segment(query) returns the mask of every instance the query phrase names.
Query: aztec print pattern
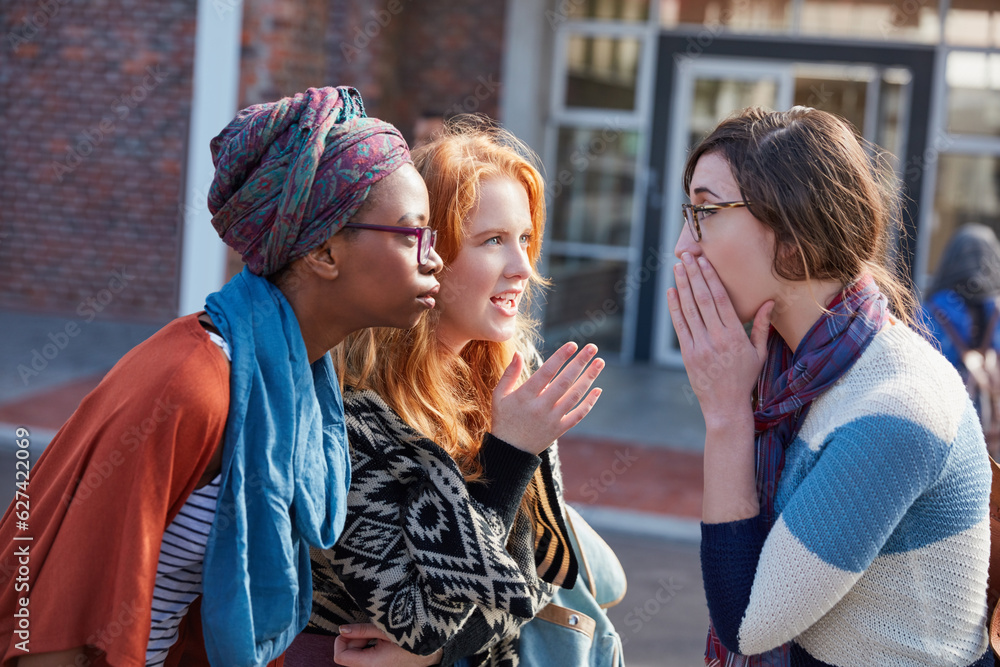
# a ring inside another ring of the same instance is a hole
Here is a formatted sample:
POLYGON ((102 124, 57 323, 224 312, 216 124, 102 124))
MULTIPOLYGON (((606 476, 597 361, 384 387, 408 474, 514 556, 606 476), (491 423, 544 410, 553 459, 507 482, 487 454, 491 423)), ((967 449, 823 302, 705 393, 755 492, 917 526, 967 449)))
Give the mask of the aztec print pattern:
POLYGON ((541 454, 541 479, 533 507, 534 521, 519 510, 511 526, 506 525, 497 508, 486 507, 471 495, 454 460, 438 445, 413 430, 374 392, 345 390, 344 396, 352 461, 352 474, 346 526, 333 550, 312 550, 314 601, 312 620, 306 632, 335 633, 342 622, 373 622, 409 651, 427 655, 445 645, 445 657, 473 653, 471 665, 516 667, 519 629, 554 595, 553 585, 573 585, 577 564, 566 535, 556 444, 541 454))

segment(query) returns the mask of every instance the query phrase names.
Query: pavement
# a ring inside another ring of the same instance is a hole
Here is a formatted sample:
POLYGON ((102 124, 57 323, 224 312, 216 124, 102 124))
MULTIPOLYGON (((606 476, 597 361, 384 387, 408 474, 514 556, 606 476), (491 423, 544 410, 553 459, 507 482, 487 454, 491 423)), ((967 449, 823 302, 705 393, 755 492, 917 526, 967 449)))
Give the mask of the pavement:
MULTIPOLYGON (((701 507, 704 424, 683 370, 609 364, 597 382, 604 393, 589 416, 559 441, 566 497, 615 549, 629 575, 629 591, 623 602, 608 612, 623 638, 629 667, 668 667, 700 664, 708 618, 698 563, 699 520, 701 507)), ((0 441, 0 497, 5 505, 13 497, 17 428, 27 429, 32 462, 36 458, 84 397, 123 354, 158 330, 163 323, 140 323, 96 318, 90 322, 74 317, 0 310, 0 441)))

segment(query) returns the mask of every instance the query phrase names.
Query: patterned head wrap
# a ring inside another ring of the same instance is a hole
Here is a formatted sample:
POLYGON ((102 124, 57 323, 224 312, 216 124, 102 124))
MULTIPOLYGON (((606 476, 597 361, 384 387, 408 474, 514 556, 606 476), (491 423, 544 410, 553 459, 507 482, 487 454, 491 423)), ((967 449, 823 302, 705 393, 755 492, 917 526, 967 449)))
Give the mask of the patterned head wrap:
POLYGON ((226 243, 241 254, 249 269, 256 275, 267 276, 307 253, 341 228, 363 203, 372 185, 408 162, 412 164, 406 142, 392 124, 366 117, 360 93, 352 87, 310 89, 280 101, 252 106, 243 110, 210 144, 216 173, 207 198, 214 228, 226 243))

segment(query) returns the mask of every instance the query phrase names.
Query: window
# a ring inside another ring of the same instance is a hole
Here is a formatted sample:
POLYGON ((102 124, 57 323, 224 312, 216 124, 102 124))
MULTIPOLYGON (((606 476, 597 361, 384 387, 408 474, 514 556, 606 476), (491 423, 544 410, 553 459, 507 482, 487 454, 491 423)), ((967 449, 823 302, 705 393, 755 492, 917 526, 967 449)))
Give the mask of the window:
POLYGON ((564 11, 566 18, 575 20, 594 19, 630 21, 644 21, 648 19, 650 7, 648 0, 559 0, 559 9, 564 11))
POLYGON ((629 262, 587 257, 553 254, 549 258, 548 269, 553 285, 547 295, 545 340, 548 349, 555 349, 564 342, 574 341, 581 345, 588 342, 596 343, 604 354, 615 354, 621 352, 623 341, 623 325, 626 297, 630 285, 626 279, 629 262))
POLYGON ((550 211, 551 239, 557 242, 587 243, 625 247, 629 245, 632 223, 631 216, 634 198, 638 134, 634 131, 624 131, 612 121, 603 128, 585 128, 563 127, 559 129, 556 164, 547 185, 550 211))
POLYGON ((619 37, 604 35, 589 35, 573 34, 567 39, 565 101, 565 107, 619 109, 630 110, 635 108, 637 82, 641 43, 639 39, 632 37, 619 37))
MULTIPOLYGON (((941 39, 940 0, 752 0, 661 0, 659 7, 660 23, 668 29, 699 24, 714 35, 723 29, 736 33, 779 33, 839 37, 850 39, 905 41, 935 44, 941 39)), ((975 43, 982 44, 984 39, 996 39, 998 21, 984 25, 984 19, 991 13, 982 7, 996 0, 952 0, 949 20, 956 23, 955 31, 968 39, 969 28, 958 26, 958 22, 978 22, 970 31, 977 35, 975 43), (958 9, 966 5, 974 5, 976 9, 958 9), (992 37, 981 36, 987 31, 992 37)), ((1000 10, 994 7, 991 12, 995 17, 1000 10)))
POLYGON ((638 225, 644 203, 635 196, 642 187, 639 166, 646 160, 645 127, 651 113, 652 62, 655 55, 655 31, 647 3, 629 1, 569 0, 562 6, 577 12, 575 20, 556 25, 554 65, 549 117, 546 127, 546 186, 548 221, 542 270, 554 281, 547 295, 544 316, 546 346, 551 349, 566 340, 597 343, 606 355, 630 358, 638 295, 636 290, 619 289, 635 262, 638 225), (643 23, 630 20, 641 15, 643 23))
POLYGON ((937 188, 930 242, 930 250, 927 263, 927 274, 932 275, 936 271, 941 253, 956 230, 963 224, 977 222, 992 227, 1000 236, 1000 157, 991 155, 945 154, 938 157, 937 188))
POLYGON ((945 41, 951 44, 973 46, 1000 48, 1000 4, 995 0, 951 0, 945 24, 945 41))
POLYGON ((952 51, 948 54, 947 67, 948 98, 947 107, 947 130, 952 133, 1000 136, 1000 53, 952 51))
POLYGON ((793 0, 755 0, 751 2, 744 0, 661 0, 660 11, 661 24, 668 28, 692 24, 703 25, 713 32, 720 28, 738 32, 788 32, 792 30, 793 0))
POLYGON ((802 0, 801 21, 801 34, 839 36, 855 39, 862 38, 866 39, 936 43, 940 38, 939 2, 935 0, 802 0))

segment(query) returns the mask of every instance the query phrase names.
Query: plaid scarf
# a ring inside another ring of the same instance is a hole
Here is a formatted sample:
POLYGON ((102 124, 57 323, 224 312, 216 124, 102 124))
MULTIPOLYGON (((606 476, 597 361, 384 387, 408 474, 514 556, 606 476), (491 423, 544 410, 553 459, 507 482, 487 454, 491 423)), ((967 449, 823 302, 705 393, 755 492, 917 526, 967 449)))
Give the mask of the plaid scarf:
MULTIPOLYGON (((861 355, 888 318, 888 303, 869 274, 842 291, 827 307, 828 311, 812 327, 793 352, 772 327, 769 334, 767 358, 758 381, 755 421, 757 474, 756 478, 761 514, 769 529, 775 522, 774 497, 784 464, 785 449, 794 439, 805 418, 811 403, 844 375, 861 355)), ((745 656, 729 652, 721 643, 714 628, 710 627, 707 641, 705 663, 710 667, 787 667, 790 663, 790 642, 761 655, 745 656)))

